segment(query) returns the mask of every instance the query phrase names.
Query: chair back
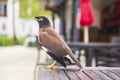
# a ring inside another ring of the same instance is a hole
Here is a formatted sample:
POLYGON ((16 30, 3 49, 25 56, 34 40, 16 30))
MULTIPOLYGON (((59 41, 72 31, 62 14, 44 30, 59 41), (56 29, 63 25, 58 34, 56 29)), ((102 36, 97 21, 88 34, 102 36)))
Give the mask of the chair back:
POLYGON ((111 38, 111 43, 119 43, 120 45, 120 37, 117 37, 115 36, 111 38))

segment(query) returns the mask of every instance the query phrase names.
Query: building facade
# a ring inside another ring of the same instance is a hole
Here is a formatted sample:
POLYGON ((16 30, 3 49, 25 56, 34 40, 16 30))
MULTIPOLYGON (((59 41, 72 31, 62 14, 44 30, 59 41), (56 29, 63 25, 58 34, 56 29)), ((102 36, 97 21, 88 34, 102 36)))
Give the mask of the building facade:
POLYGON ((0 0, 0 36, 4 36, 13 37, 15 32, 15 36, 18 37, 25 37, 31 35, 29 36, 37 35, 38 27, 34 27, 34 26, 38 26, 38 24, 34 21, 31 19, 28 20, 22 19, 19 17, 20 10, 19 12, 20 9, 19 8, 19 2, 16 0, 0 0))

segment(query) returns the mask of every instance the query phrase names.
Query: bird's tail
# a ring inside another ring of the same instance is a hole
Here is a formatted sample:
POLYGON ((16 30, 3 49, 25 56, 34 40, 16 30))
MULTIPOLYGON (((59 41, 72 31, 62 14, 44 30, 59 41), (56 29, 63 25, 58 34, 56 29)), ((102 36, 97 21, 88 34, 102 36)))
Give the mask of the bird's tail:
POLYGON ((77 66, 81 69, 84 68, 82 66, 75 56, 71 50, 70 49, 68 55, 69 53, 69 55, 73 60, 77 66))

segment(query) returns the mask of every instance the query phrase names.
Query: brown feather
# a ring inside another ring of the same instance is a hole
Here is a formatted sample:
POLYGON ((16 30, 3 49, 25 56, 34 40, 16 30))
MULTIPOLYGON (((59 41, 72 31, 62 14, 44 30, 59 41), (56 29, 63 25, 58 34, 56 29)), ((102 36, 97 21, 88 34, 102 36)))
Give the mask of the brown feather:
POLYGON ((79 62, 72 52, 71 50, 62 38, 62 36, 61 38, 57 32, 55 32, 55 29, 54 31, 52 27, 44 27, 46 28, 42 28, 40 29, 39 38, 41 39, 39 39, 43 46, 45 47, 53 53, 58 57, 60 57, 60 58, 65 56, 65 55, 69 54, 69 55, 80 68, 82 68, 81 64, 79 62))
POLYGON ((50 50, 52 52, 57 56, 59 57, 63 57, 63 56, 67 55, 67 54, 66 50, 67 46, 64 41, 59 35, 58 37, 58 33, 53 30, 52 27, 46 27, 48 28, 44 28, 40 29, 39 38, 41 39, 39 39, 43 46, 50 50))

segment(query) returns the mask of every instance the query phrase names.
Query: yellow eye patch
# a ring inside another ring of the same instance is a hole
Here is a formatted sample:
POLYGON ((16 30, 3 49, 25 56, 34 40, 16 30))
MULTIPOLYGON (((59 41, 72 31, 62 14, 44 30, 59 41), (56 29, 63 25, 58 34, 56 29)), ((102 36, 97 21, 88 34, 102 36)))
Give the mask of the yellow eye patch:
POLYGON ((43 21, 43 18, 40 18, 39 21, 43 21))

